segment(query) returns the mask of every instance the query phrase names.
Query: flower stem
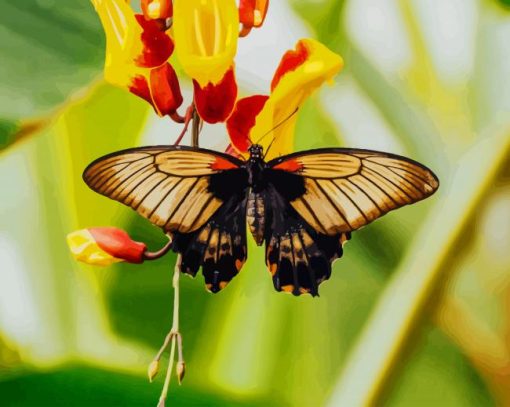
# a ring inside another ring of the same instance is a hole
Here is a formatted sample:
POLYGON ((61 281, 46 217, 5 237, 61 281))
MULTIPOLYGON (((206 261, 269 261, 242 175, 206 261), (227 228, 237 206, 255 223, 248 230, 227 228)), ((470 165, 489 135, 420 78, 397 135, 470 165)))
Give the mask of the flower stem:
POLYGON ((201 120, 200 117, 197 112, 195 108, 193 111, 193 116, 192 137, 192 142, 191 146, 197 148, 199 147, 199 136, 201 124, 201 120))
POLYGON ((155 260, 160 258, 166 254, 171 248, 172 244, 172 240, 170 237, 169 240, 160 250, 154 252, 146 251, 143 254, 143 259, 146 260, 155 260))
POLYGON ((172 337, 170 355, 164 384, 162 392, 160 396, 159 401, 157 407, 164 407, 167 396, 173 368, 175 352, 176 338, 175 334, 172 337))
MULTIPOLYGON (((174 298, 173 313, 172 326, 170 331, 167 335, 163 344, 155 358, 158 362, 171 341, 170 355, 164 384, 159 400, 158 407, 164 407, 168 392, 175 358, 175 349, 177 344, 178 358, 178 366, 184 366, 184 362, 182 348, 182 337, 179 331, 179 302, 180 298, 179 293, 179 288, 180 268, 182 261, 182 256, 179 254, 176 261, 172 282, 174 290, 174 298)), ((184 374, 178 371, 178 379, 180 383, 184 374)))
POLYGON ((182 121, 183 124, 184 122, 184 126, 176 141, 175 141, 173 145, 179 145, 187 131, 189 124, 193 117, 193 114, 195 110, 194 104, 193 103, 187 108, 186 113, 182 121))

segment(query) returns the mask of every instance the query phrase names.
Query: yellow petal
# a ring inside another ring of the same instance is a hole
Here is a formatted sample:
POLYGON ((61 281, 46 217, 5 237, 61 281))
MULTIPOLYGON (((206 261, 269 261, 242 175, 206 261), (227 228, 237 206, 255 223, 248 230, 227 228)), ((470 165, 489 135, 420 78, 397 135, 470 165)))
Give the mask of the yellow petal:
POLYGON ((219 82, 232 65, 237 48, 237 42, 239 26, 239 20, 238 11, 235 0, 174 0, 173 28, 176 53, 184 70, 189 76, 197 81, 202 88, 209 83, 215 84, 219 82))
POLYGON ((140 40, 142 29, 137 22, 133 11, 125 0, 91 0, 100 18, 106 37, 106 56, 104 74, 106 80, 115 85, 123 87, 127 86, 131 83, 132 78, 144 70, 136 67, 133 62, 142 52, 143 46, 140 40))
POLYGON ((101 249, 96 242, 90 232, 86 229, 82 229, 73 232, 67 235, 67 242, 71 252, 76 260, 94 265, 107 266, 124 260, 116 258, 101 249))
POLYGON ((341 57, 317 41, 310 39, 302 39, 297 43, 296 49, 303 49, 306 53, 306 59, 294 69, 286 72, 280 76, 278 81, 263 109, 256 118, 256 122, 250 133, 251 142, 257 142, 263 146, 265 151, 272 144, 268 154, 266 160, 293 152, 295 123, 297 119, 296 111, 305 101, 308 96, 325 82, 329 82, 343 68, 343 61, 341 57), (266 135, 273 127, 274 131, 266 135))

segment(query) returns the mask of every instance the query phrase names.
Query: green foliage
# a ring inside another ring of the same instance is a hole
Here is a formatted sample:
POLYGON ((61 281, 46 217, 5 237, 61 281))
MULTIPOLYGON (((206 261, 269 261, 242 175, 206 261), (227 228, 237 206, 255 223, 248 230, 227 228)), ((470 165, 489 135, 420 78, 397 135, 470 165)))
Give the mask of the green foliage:
MULTIPOLYGON (((0 382, 0 390, 3 406, 69 406, 84 407, 93 406, 97 407, 116 406, 140 406, 153 405, 158 396, 157 384, 149 385, 144 377, 135 376, 123 373, 94 368, 84 365, 72 365, 61 368, 54 372, 28 372, 21 376, 0 382)), ((183 386, 176 390, 173 395, 172 403, 181 407, 203 405, 205 399, 208 406, 273 406, 269 400, 253 400, 248 403, 218 395, 205 394, 183 386)))
MULTIPOLYGON (((0 35, 3 39, 0 44, 0 52, 2 59, 0 66, 0 123, 14 123, 20 120, 38 118, 52 113, 74 93, 94 80, 102 70, 104 39, 101 27, 93 8, 88 0, 67 1, 63 0, 27 0, 23 1, 7 0, 0 3, 0 35)), ((0 128, 0 149, 12 140, 12 124, 7 129, 3 124, 0 128)))

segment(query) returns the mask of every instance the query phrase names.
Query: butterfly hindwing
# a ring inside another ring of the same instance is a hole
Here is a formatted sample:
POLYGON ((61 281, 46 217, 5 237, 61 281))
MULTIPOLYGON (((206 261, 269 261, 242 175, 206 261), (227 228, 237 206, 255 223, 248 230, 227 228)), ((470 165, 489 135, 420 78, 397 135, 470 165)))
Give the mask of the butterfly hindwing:
POLYGON ((131 207, 166 232, 190 233, 200 228, 220 207, 225 201, 210 189, 211 177, 224 172, 238 169, 242 162, 230 156, 204 149, 195 149, 179 146, 156 146, 136 148, 117 152, 98 159, 89 165, 82 176, 89 187, 99 193, 131 207))
MULTIPOLYGON (((266 192, 266 204, 268 208, 268 217, 266 221, 270 226, 266 231, 266 262, 272 277, 274 286, 277 291, 283 291, 298 295, 309 293, 314 296, 318 295, 318 286, 331 276, 331 263, 343 254, 343 245, 350 237, 350 233, 340 233, 333 236, 321 235, 308 225, 289 203, 289 194, 297 193, 291 188, 283 188, 277 173, 276 180, 270 175, 269 179, 282 187, 278 189, 271 182, 266 192)), ((286 178, 287 184, 295 187, 299 180, 295 179, 294 186, 291 178, 286 178)))
POLYGON ((356 230, 394 209, 422 200, 434 193, 439 185, 437 177, 427 167, 407 158, 387 153, 365 150, 335 148, 315 150, 293 154, 270 161, 268 167, 277 172, 296 175, 302 180, 301 187, 302 194, 298 194, 289 202, 292 206, 314 230, 319 233, 331 236, 356 230))
POLYGON ((238 273, 245 262, 247 257, 246 230, 246 197, 240 193, 231 196, 225 203, 206 223, 201 229, 192 233, 174 233, 173 249, 182 254, 181 272, 195 276, 201 266, 207 289, 213 292, 217 292, 225 287, 238 273))

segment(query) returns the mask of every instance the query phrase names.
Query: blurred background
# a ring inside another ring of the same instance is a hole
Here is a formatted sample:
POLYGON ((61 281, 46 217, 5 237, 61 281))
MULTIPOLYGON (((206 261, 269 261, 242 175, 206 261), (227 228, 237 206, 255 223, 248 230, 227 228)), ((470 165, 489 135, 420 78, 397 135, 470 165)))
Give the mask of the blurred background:
MULTIPOLYGON (((431 167, 442 181, 438 193, 426 201, 392 213, 354 234, 329 281, 322 285, 320 298, 294 297, 275 292, 263 260, 263 250, 250 244, 248 264, 228 288, 215 296, 204 291, 203 277, 181 279, 181 323, 188 371, 182 387, 172 384, 168 405, 329 406, 385 405, 392 406, 477 406, 510 405, 510 3, 502 0, 273 0, 264 26, 239 42, 237 69, 243 95, 266 91, 281 55, 301 37, 314 37, 345 57, 345 69, 334 81, 312 97, 300 113, 295 150, 327 146, 365 147, 406 155, 431 167)), ((64 240, 68 232, 90 226, 118 226, 156 250, 166 241, 162 233, 134 212, 89 190, 80 178, 85 165, 102 154, 129 147, 173 142, 179 129, 168 120, 158 118, 143 100, 103 83, 104 35, 92 6, 87 0, 3 0, 0 4, 0 352, 0 405, 5 406, 132 406, 157 404, 164 374, 149 385, 145 371, 171 324, 173 255, 148 264, 95 268, 74 262, 64 240)), ((223 126, 206 126, 201 136, 201 145, 223 150, 228 143, 223 126)))

